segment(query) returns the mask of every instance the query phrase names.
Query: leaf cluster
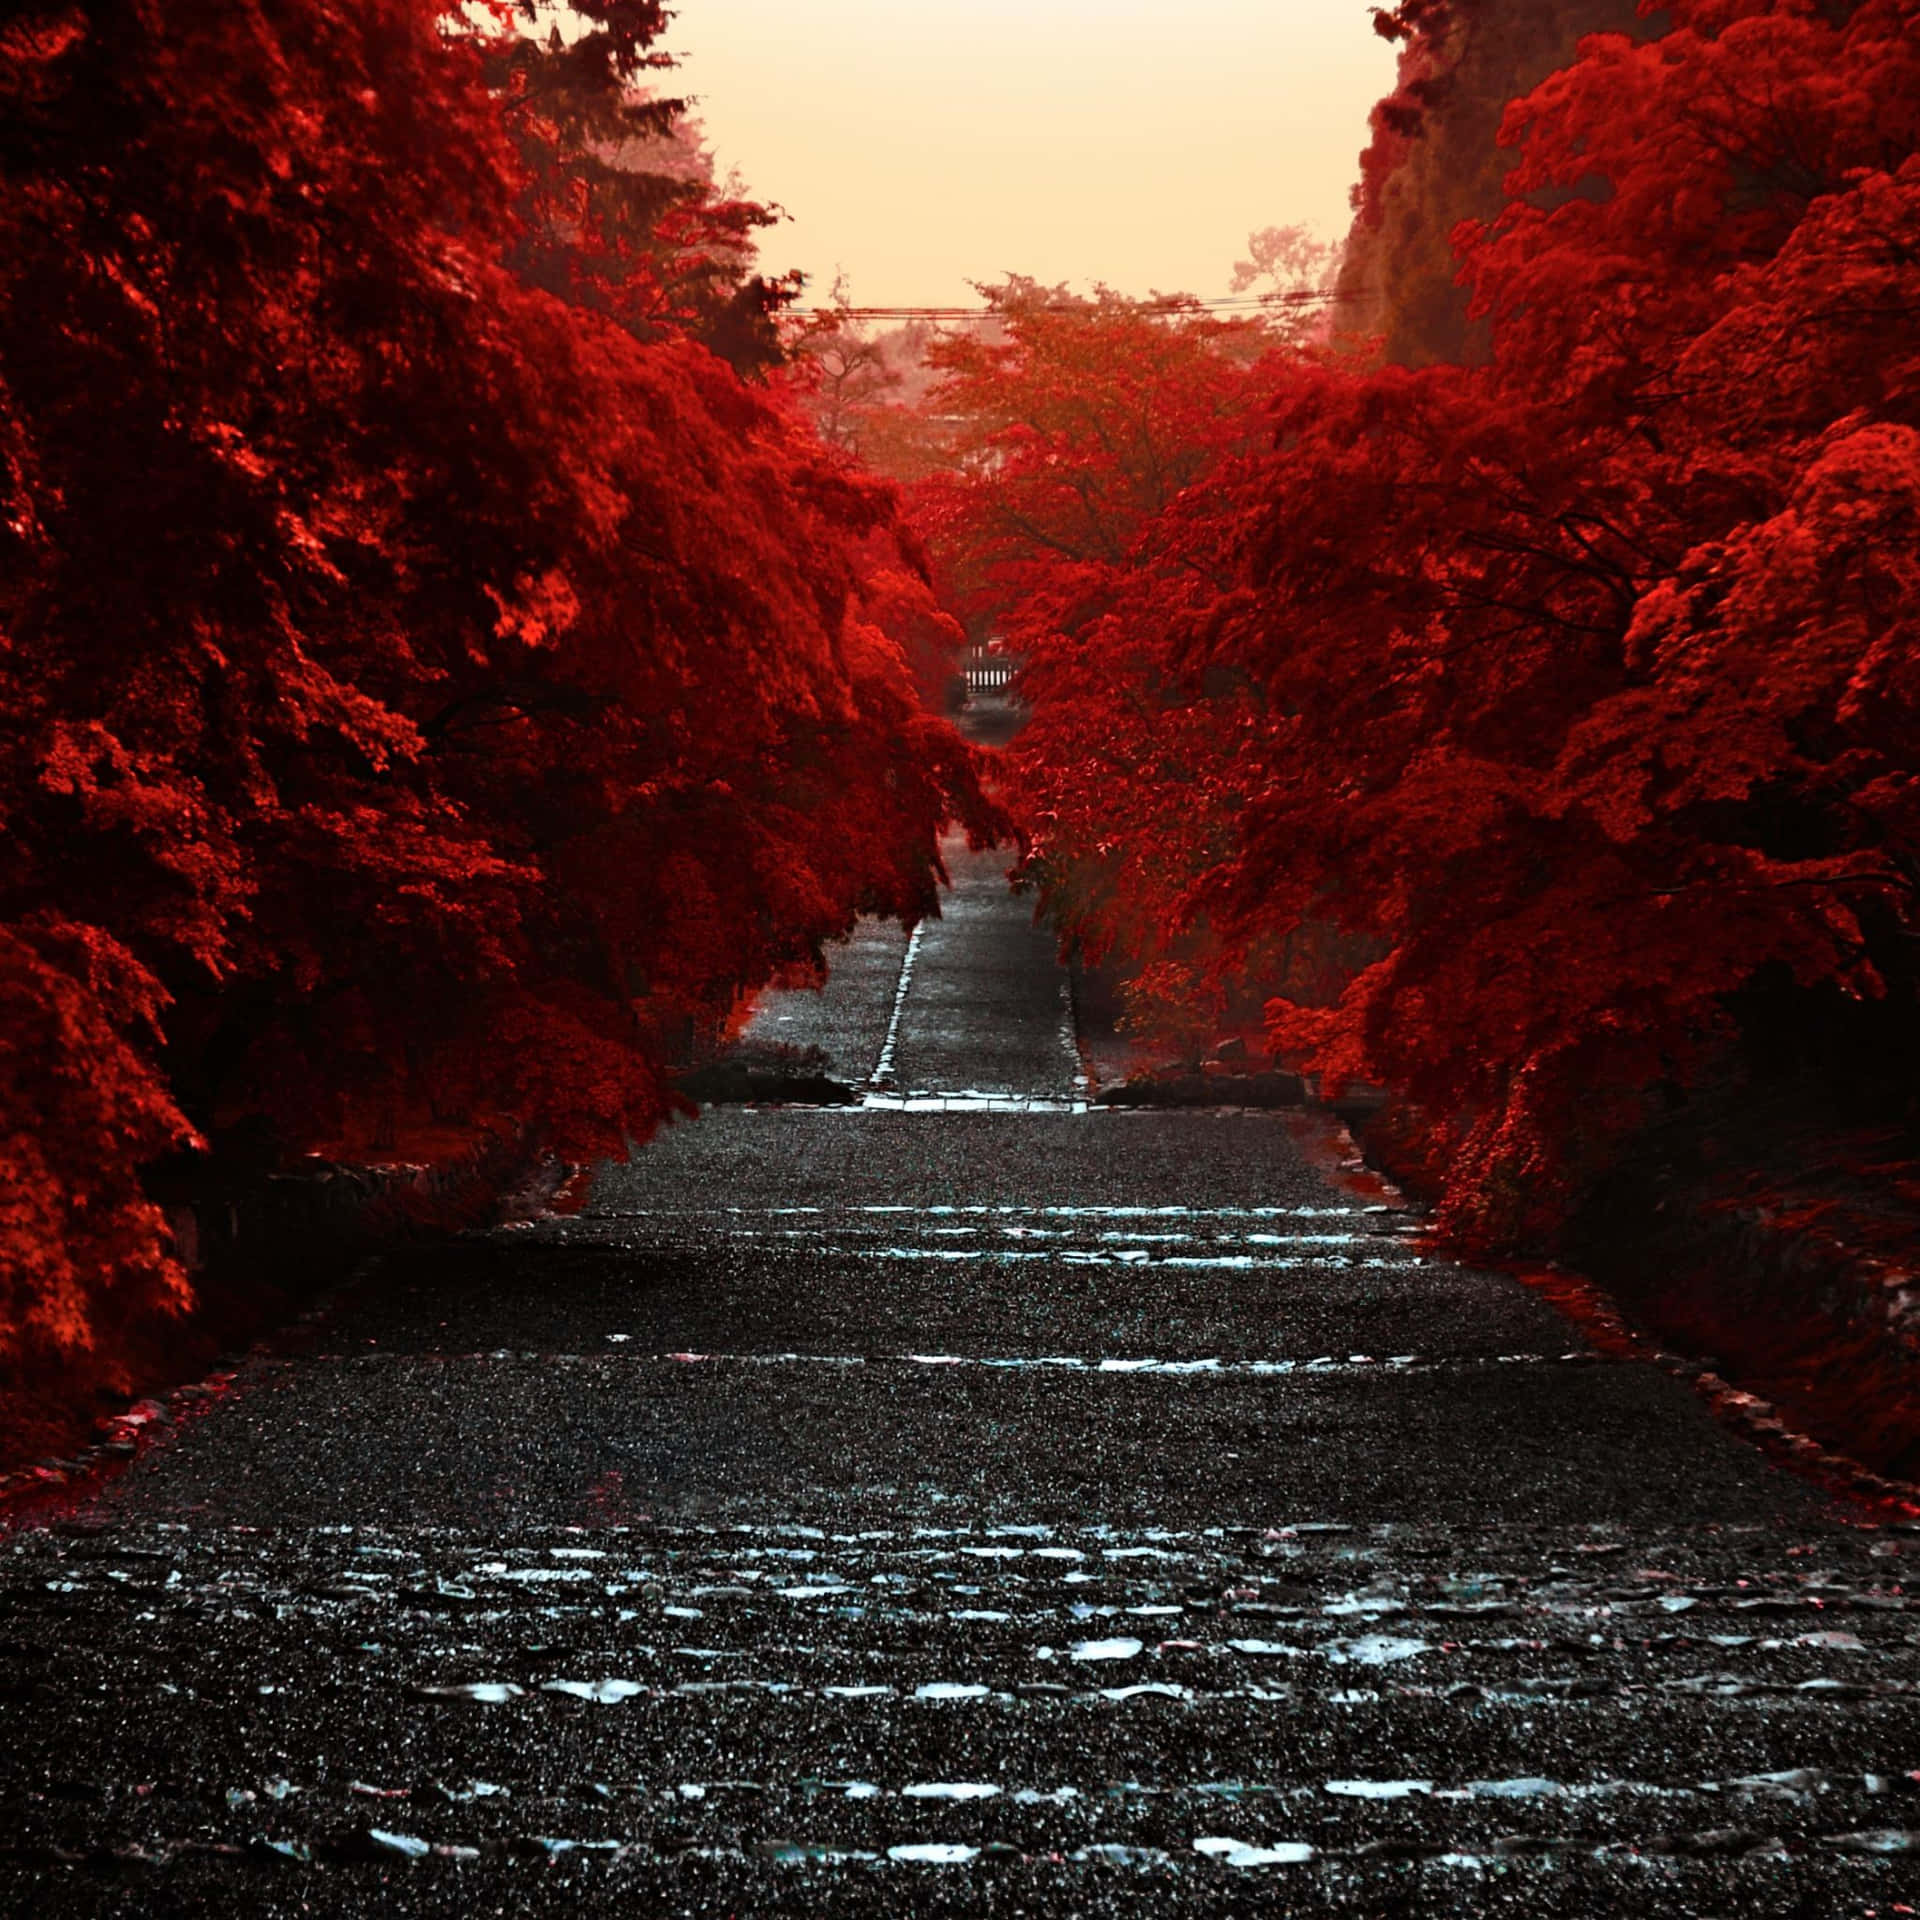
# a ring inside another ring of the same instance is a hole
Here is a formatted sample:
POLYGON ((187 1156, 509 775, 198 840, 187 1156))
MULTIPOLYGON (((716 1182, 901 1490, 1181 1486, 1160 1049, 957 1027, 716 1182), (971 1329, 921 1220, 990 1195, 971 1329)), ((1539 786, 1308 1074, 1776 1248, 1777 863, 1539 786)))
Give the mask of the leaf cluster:
POLYGON ((935 503, 953 577, 987 597, 1030 658, 1029 771, 1045 893, 1065 930, 1157 968, 1147 983, 1215 1018, 1294 943, 1337 927, 1359 969, 1336 996, 1323 977, 1273 995, 1271 1043, 1327 1079, 1383 1082, 1425 1110, 1449 1172, 1447 1222, 1483 1245, 1545 1239, 1626 1136, 1710 1074, 1787 1060, 1907 1119, 1920 1047, 1920 542, 1920 16, 1910 0, 1829 9, 1789 0, 1690 1, 1659 40, 1599 34, 1505 113, 1510 169, 1504 211, 1456 232, 1463 283, 1490 341, 1485 363, 1417 368, 1297 351, 1253 362, 1239 388, 1181 375, 1143 322, 1123 372, 1088 338, 1073 375, 1039 382, 1040 355, 975 351, 962 365, 984 453, 935 503), (1151 461, 1129 458, 1130 422, 1171 416, 1151 461))
MULTIPOLYGON (((966 748, 921 702, 902 636, 938 616, 887 489, 847 472, 776 393, 748 386, 686 326, 631 325, 572 280, 557 290, 525 270, 529 168, 520 54, 452 29, 428 0, 251 0, 210 13, 144 0, 16 12, 0 32, 0 1082, 0 1358, 93 1347, 108 1371, 124 1325, 182 1303, 187 1284, 147 1182, 156 1158, 206 1145, 271 1169, 310 1155, 433 1162, 509 1139, 579 1159, 641 1140, 674 1106, 665 1071, 772 974, 819 970, 821 947, 866 910, 913 918, 934 909, 943 822, 994 829, 966 748)), ((605 27, 565 64, 568 88, 626 83, 658 14, 609 2, 582 10, 605 27)))

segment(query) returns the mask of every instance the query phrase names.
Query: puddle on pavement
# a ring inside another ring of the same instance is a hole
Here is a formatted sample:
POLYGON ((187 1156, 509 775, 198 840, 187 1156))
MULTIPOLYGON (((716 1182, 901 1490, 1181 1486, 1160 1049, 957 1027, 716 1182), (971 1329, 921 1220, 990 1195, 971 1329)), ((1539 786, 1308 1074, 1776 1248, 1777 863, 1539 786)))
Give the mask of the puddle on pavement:
POLYGON ((1217 1860, 1230 1867, 1245 1869, 1281 1865, 1296 1865, 1312 1861, 1316 1850, 1309 1844, 1298 1842, 1283 1842, 1276 1845, 1262 1846, 1226 1837, 1201 1837, 1192 1843, 1194 1852, 1217 1860))
POLYGON ((583 1680, 556 1679, 541 1684, 541 1691, 601 1704, 619 1704, 647 1693, 649 1689, 645 1683, 619 1679, 583 1680))

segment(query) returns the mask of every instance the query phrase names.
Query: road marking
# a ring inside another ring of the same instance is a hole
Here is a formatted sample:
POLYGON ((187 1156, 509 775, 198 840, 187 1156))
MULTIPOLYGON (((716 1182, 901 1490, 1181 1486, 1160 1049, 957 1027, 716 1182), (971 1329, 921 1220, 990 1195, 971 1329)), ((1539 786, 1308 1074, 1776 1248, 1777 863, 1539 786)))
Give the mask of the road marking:
POLYGON ((891 1080, 896 1042, 921 942, 925 921, 915 922, 903 955, 888 1026, 881 1050, 868 1080, 869 1088, 879 1088, 891 1080))
POLYGON ((490 1362, 583 1365, 609 1363, 621 1365, 860 1368, 900 1367, 930 1370, 1041 1371, 1088 1376, 1215 1378, 1389 1374, 1498 1367, 1585 1367, 1602 1363, 1589 1352, 1379 1356, 1365 1355, 1226 1359, 1216 1356, 1185 1358, 1050 1355, 978 1356, 939 1353, 866 1355, 787 1352, 631 1352, 624 1350, 625 1335, 608 1334, 616 1349, 595 1353, 500 1350, 456 1354, 394 1351, 316 1355, 314 1360, 358 1367, 464 1364, 490 1362))

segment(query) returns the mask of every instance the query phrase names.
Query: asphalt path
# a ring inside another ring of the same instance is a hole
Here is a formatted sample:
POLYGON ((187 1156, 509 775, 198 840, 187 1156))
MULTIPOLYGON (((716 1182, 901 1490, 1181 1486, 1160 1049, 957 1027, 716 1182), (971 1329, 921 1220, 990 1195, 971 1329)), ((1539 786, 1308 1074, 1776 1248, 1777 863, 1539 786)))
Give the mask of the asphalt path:
POLYGON ((949 912, 917 937, 863 930, 822 994, 769 996, 749 1040, 821 1050, 860 1106, 715 1110, 599 1176, 584 1213, 387 1260, 308 1336, 263 1353, 79 1515, 0 1540, 0 1911, 24 1914, 1887 1914, 1920 1903, 1920 1630, 1903 1591, 1918 1535, 1775 1467, 1666 1371, 1600 1356, 1535 1290, 1431 1256, 1396 1195, 1341 1173, 1332 1124, 1274 1113, 1109 1111, 1089 1106, 1059 970, 994 856, 956 853, 949 912))

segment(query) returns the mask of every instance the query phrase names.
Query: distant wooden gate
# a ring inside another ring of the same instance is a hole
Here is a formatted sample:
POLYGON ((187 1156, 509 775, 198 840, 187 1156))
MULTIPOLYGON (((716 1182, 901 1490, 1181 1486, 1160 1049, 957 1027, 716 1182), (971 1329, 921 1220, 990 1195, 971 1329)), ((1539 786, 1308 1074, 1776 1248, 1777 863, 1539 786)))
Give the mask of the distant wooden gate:
POLYGON ((1002 699, 1009 697, 1010 682, 1023 662, 984 644, 968 647, 962 659, 961 666, 969 700, 977 699, 983 694, 1002 699))

